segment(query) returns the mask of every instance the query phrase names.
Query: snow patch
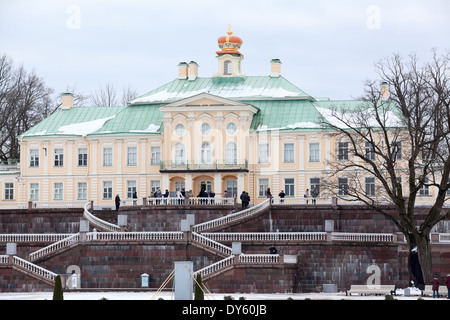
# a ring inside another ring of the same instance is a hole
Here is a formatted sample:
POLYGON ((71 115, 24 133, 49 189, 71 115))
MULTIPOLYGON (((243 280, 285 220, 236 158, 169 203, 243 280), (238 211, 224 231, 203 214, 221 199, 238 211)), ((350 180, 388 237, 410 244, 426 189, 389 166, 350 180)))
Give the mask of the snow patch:
POLYGON ((136 132, 151 133, 157 133, 160 128, 161 127, 154 124, 150 124, 147 129, 143 130, 130 130, 130 132, 134 132, 138 133, 136 132))
POLYGON ((62 126, 58 129, 58 133, 60 134, 64 134, 75 135, 85 136, 92 133, 97 131, 109 120, 113 119, 116 115, 109 117, 95 120, 91 121, 78 123, 62 126))

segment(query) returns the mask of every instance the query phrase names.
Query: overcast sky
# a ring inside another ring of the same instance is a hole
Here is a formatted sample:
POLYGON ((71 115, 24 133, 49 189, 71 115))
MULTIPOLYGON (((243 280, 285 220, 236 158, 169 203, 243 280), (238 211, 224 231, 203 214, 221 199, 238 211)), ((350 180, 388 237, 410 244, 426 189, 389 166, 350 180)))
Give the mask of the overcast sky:
POLYGON ((269 62, 274 57, 282 60, 282 75, 298 87, 314 97, 329 97, 333 99, 350 99, 361 96, 364 80, 378 78, 374 72, 374 62, 395 52, 405 55, 415 53, 423 60, 429 59, 433 47, 443 52, 450 49, 450 0, 369 0, 297 1, 252 0, 142 1, 134 0, 97 1, 89 0, 0 0, 0 54, 7 54, 18 64, 23 64, 27 70, 35 70, 56 93, 64 92, 68 86, 76 86, 77 90, 87 94, 110 82, 121 91, 123 86, 130 86, 143 94, 176 78, 178 62, 195 60, 199 65, 199 76, 209 77, 217 70, 217 38, 226 34, 228 25, 232 25, 233 33, 244 40, 240 51, 245 57, 242 63, 243 73, 247 75, 269 75, 269 62))

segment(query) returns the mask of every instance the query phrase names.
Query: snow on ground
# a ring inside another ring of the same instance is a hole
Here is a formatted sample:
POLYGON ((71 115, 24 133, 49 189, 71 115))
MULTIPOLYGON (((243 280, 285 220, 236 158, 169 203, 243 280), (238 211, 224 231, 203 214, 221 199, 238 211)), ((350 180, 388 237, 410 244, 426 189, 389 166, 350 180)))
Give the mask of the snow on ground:
MULTIPOLYGON (((307 299, 316 300, 385 300, 385 297, 381 295, 376 296, 372 295, 364 296, 356 295, 346 296, 345 292, 337 293, 313 293, 277 294, 248 294, 244 293, 216 294, 205 295, 205 300, 224 300, 224 296, 230 296, 237 300, 243 297, 246 300, 286 300, 290 298, 297 300, 303 300, 307 299)), ((151 300, 155 295, 155 291, 140 291, 136 292, 130 291, 98 291, 94 292, 64 292, 64 300, 99 300, 103 299, 112 300, 151 300)), ((31 292, 29 293, 0 293, 0 300, 52 300, 53 292, 31 292)), ((418 300, 420 293, 412 290, 411 296, 403 296, 403 290, 397 290, 397 294, 394 298, 398 300, 418 300)), ((160 292, 153 300, 161 298, 165 300, 173 300, 174 296, 173 292, 160 292)), ((426 295, 423 300, 449 301, 445 298, 435 299, 426 295)))

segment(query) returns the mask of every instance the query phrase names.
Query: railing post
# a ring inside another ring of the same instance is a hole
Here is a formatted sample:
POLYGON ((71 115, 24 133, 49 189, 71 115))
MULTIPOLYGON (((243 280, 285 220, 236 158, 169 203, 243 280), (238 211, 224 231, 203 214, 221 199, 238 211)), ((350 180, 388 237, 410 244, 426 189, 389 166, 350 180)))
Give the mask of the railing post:
POLYGON ((80 234, 79 241, 81 242, 85 242, 86 240, 86 233, 89 232, 89 221, 87 220, 81 219, 80 222, 80 234))

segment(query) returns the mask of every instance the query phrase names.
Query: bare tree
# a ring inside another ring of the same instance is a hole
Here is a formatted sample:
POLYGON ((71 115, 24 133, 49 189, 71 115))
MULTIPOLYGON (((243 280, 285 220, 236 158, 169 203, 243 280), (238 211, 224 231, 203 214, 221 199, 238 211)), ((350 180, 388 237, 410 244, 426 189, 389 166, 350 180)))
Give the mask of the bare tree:
POLYGON ((52 104, 51 97, 53 90, 47 87, 42 78, 38 77, 34 72, 28 73, 22 66, 15 67, 12 60, 5 55, 1 55, 0 60, 0 160, 19 159, 19 145, 18 136, 42 120, 45 116, 48 110, 52 108, 52 104))
POLYGON ((357 105, 341 105, 333 107, 329 110, 329 117, 324 119, 324 125, 335 133, 337 144, 336 158, 329 162, 334 171, 325 182, 331 192, 338 197, 348 200, 362 202, 391 219, 408 241, 412 253, 416 247, 422 274, 413 276, 417 281, 422 277, 428 283, 432 278, 432 263, 430 245, 430 232, 437 223, 450 217, 450 210, 444 207, 444 202, 449 199, 450 179, 450 54, 439 55, 434 51, 433 60, 419 67, 417 56, 411 56, 407 61, 398 54, 380 61, 376 65, 379 76, 386 82, 382 87, 372 81, 367 81, 365 95, 357 105), (418 196, 428 195, 432 189, 436 190, 436 197, 426 197, 432 202, 423 221, 417 221, 418 196))
POLYGON ((101 88, 95 92, 94 91, 91 95, 91 103, 96 106, 116 106, 118 102, 118 100, 116 90, 112 84, 111 83, 107 83, 104 88, 101 88))
POLYGON ((136 89, 132 88, 129 84, 127 87, 123 87, 122 90, 122 97, 121 102, 123 105, 127 105, 128 103, 129 102, 138 96, 136 89))

